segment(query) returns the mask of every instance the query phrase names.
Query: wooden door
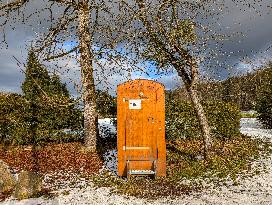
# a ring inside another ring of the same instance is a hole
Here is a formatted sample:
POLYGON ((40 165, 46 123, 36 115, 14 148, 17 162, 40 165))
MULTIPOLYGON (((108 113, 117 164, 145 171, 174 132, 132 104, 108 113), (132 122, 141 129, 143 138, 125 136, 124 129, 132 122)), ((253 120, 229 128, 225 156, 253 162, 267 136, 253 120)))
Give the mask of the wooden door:
MULTIPOLYGON (((125 129, 125 156, 126 160, 130 160, 131 169, 152 169, 152 164, 154 160, 157 160, 157 145, 155 132, 156 122, 156 116, 154 115, 156 112, 156 99, 153 95, 149 95, 141 99, 140 98, 134 99, 129 99, 126 103, 125 107, 129 109, 126 110, 125 129)), ((147 90, 142 89, 137 92, 143 93, 147 93, 147 90)))
POLYGON ((118 152, 118 174, 121 176, 126 176, 126 161, 129 160, 133 161, 130 165, 130 169, 143 170, 148 169, 152 169, 153 160, 157 160, 157 176, 165 176, 166 149, 165 144, 165 130, 164 126, 165 121, 164 98, 164 87, 159 83, 149 80, 135 80, 133 81, 129 81, 118 86, 117 95, 117 128, 118 136, 117 140, 118 152))

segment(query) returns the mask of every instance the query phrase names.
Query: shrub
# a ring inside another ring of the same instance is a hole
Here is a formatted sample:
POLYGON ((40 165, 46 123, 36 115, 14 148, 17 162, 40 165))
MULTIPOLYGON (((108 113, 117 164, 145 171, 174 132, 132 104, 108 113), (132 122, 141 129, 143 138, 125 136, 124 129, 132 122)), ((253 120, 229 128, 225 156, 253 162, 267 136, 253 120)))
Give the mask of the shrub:
POLYGON ((76 142, 83 142, 83 135, 80 133, 76 131, 70 130, 49 130, 44 127, 43 128, 40 124, 37 130, 36 135, 32 142, 31 141, 32 144, 41 145, 45 145, 51 143, 57 144, 61 143, 76 142))
POLYGON ((0 122, 1 120, 0 127, 0 142, 6 144, 24 144, 29 142, 30 140, 30 135, 28 129, 29 131, 30 125, 24 120, 28 117, 25 111, 26 110, 28 105, 24 98, 21 95, 17 94, 1 94, 0 97, 0 122))
POLYGON ((272 129, 272 92, 271 90, 269 91, 264 92, 262 97, 257 101, 256 107, 257 115, 257 119, 263 124, 265 128, 269 128, 272 129))
POLYGON ((35 146, 35 150, 33 146, 7 146, 5 147, 0 145, 0 159, 6 162, 12 169, 17 170, 25 170, 30 171, 34 168, 38 168, 38 172, 42 174, 49 173, 62 170, 62 178, 64 172, 71 171, 75 173, 80 173, 86 176, 90 174, 97 173, 101 168, 103 164, 98 154, 85 149, 80 143, 73 143, 49 144, 42 146, 35 146))
POLYGON ((77 141, 80 136, 76 134, 66 134, 61 131, 64 129, 69 129, 78 130, 82 129, 83 123, 83 115, 81 111, 78 107, 78 102, 71 98, 66 86, 66 84, 62 83, 59 76, 54 73, 51 77, 47 70, 38 60, 34 53, 30 50, 27 62, 25 80, 22 85, 23 96, 16 94, 2 94, 0 97, 0 142, 7 144, 28 144, 50 142, 64 142, 77 141))
POLYGON ((97 90, 96 93, 97 100, 96 98, 97 104, 97 111, 100 118, 109 118, 116 117, 117 113, 117 101, 116 97, 111 96, 107 91, 97 90))
MULTIPOLYGON (((183 101, 174 100, 170 101, 169 99, 166 104, 166 136, 169 140, 173 139, 186 138, 197 138, 202 136, 198 120, 197 119, 195 111, 193 107, 190 103, 183 101)), ((215 137, 224 139, 229 138, 236 136, 240 134, 239 130, 240 124, 240 111, 237 105, 229 103, 219 102, 204 102, 203 105, 205 111, 212 131, 212 133, 215 137)))
POLYGON ((272 128, 272 88, 271 90, 272 84, 272 63, 270 62, 267 67, 267 68, 263 74, 263 78, 264 80, 262 81, 261 92, 259 99, 257 101, 255 109, 256 109, 257 113, 257 119, 263 124, 265 128, 272 128))
POLYGON ((66 133, 61 129, 66 128, 77 128, 78 117, 82 115, 79 110, 77 110, 66 108, 60 108, 57 110, 50 110, 50 107, 44 104, 43 108, 40 108, 39 115, 37 115, 38 121, 34 131, 33 130, 33 126, 31 126, 30 119, 33 118, 32 113, 28 110, 30 110, 30 105, 28 101, 22 96, 18 94, 0 94, 0 143, 8 145, 20 145, 35 144, 56 143, 82 141, 82 135, 74 131, 70 131, 70 133, 66 133), (50 112, 51 111, 50 115, 46 115, 46 112, 50 112), (40 113, 45 113, 41 116, 40 113), (51 117, 55 115, 57 117, 51 117), (36 134, 33 135, 33 131, 36 134), (57 123, 62 123, 60 125, 57 123), (68 117, 65 115, 69 115, 68 117))

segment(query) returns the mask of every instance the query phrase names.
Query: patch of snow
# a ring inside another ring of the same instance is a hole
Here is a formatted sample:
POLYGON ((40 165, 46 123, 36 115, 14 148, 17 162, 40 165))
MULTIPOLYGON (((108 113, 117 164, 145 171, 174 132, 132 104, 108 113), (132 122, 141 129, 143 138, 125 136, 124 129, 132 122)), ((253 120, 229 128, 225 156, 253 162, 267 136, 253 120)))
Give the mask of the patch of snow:
POLYGON ((272 140, 272 130, 267 129, 263 129, 261 123, 255 118, 241 118, 240 125, 241 126, 240 131, 242 133, 253 137, 266 138, 271 138, 272 140))
MULTIPOLYGON (((99 119, 98 121, 99 125, 99 129, 101 137, 104 138, 109 137, 109 135, 116 135, 117 133, 116 127, 113 124, 113 120, 116 120, 116 118, 114 119, 110 118, 107 118, 103 119, 99 119)), ((104 167, 114 174, 117 175, 117 151, 115 148, 114 150, 110 150, 103 154, 104 161, 104 167)))
POLYGON ((116 135, 117 131, 115 126, 113 124, 113 120, 116 120, 116 118, 106 118, 102 119, 98 119, 98 121, 99 133, 102 138, 104 138, 114 135, 116 135))
POLYGON ((112 173, 116 175, 117 175, 117 150, 115 149, 113 150, 111 150, 105 153, 103 157, 104 157, 104 166, 112 173))

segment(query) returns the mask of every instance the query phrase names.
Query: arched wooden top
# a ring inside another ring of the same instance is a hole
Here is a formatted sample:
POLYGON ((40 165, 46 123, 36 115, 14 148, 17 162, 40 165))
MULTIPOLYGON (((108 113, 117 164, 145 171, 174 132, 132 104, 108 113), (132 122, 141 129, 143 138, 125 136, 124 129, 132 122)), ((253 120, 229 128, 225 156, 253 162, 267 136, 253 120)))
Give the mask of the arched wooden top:
POLYGON ((153 84, 157 86, 160 86, 164 91, 165 86, 161 83, 153 80, 145 79, 136 79, 134 80, 130 80, 118 85, 117 88, 122 87, 127 87, 131 85, 136 85, 142 83, 145 85, 148 84, 153 84))

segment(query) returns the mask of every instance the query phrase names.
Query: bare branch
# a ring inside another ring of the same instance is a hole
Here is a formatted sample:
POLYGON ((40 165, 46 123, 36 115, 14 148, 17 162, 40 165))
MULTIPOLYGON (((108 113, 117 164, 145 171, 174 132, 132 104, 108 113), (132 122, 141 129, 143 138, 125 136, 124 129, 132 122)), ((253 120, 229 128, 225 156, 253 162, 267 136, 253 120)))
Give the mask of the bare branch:
POLYGON ((67 26, 77 18, 77 16, 73 16, 69 18, 64 18, 64 15, 55 26, 56 27, 52 27, 46 35, 42 38, 36 41, 36 45, 34 45, 39 47, 33 50, 36 52, 40 52, 44 50, 46 48, 54 44, 55 43, 57 43, 56 38, 59 34, 61 31, 66 30, 67 26), (41 45, 38 44, 42 43, 41 44, 41 45))
MULTIPOLYGON (((3 4, 2 2, 0 5, 0 12, 1 10, 8 11, 9 11, 17 9, 29 1, 30 0, 14 0, 16 1, 11 1, 13 2, 3 4)), ((8 0, 7 2, 9 2, 8 0)))
POLYGON ((66 52, 63 52, 57 55, 46 57, 48 58, 42 59, 46 61, 53 60, 54 59, 63 57, 67 55, 76 51, 77 49, 78 51, 79 46, 77 46, 75 47, 70 50, 66 52))
POLYGON ((65 5, 72 6, 75 8, 77 7, 77 2, 74 0, 49 0, 50 2, 57 3, 65 5))

